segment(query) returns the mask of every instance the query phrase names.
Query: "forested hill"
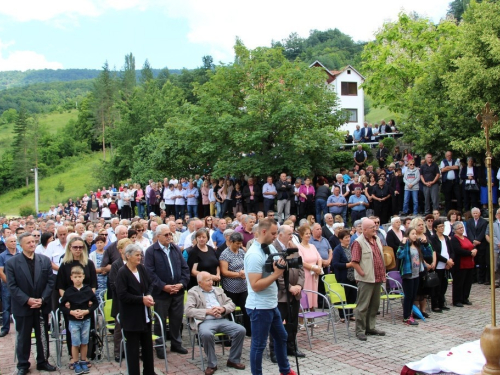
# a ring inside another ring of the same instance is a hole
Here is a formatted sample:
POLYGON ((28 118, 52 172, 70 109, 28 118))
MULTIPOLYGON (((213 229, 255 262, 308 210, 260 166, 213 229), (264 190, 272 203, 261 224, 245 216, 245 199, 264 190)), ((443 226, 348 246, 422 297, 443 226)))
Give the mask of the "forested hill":
MULTIPOLYGON (((85 80, 95 79, 101 71, 97 69, 60 69, 56 70, 50 69, 42 69, 44 70, 11 71, 0 72, 0 90, 4 90, 10 88, 29 85, 38 83, 65 82, 85 80)), ((153 73, 155 77, 160 73, 161 69, 152 69, 153 73)), ((171 74, 179 74, 181 70, 173 69, 174 70, 169 70, 171 74)), ((137 69, 136 74, 137 78, 140 78, 141 71, 137 69)))

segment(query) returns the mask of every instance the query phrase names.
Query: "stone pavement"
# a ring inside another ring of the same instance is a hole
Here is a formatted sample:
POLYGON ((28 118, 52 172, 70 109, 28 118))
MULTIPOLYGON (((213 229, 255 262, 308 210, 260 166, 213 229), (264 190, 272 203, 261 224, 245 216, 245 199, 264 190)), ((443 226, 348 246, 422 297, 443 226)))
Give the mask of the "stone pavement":
MULTIPOLYGON (((368 341, 362 342, 354 338, 354 324, 350 324, 351 338, 347 337, 345 324, 336 324, 337 337, 338 343, 334 342, 332 332, 326 332, 326 323, 315 330, 311 350, 308 345, 307 337, 304 331, 299 331, 298 340, 300 348, 308 357, 299 361, 301 374, 311 375, 318 374, 341 374, 345 375, 356 374, 399 374, 405 363, 421 359, 427 355, 439 352, 465 342, 479 339, 485 325, 490 323, 490 290, 488 286, 473 284, 471 298, 473 305, 462 308, 451 307, 450 311, 440 314, 431 312, 431 317, 416 327, 405 326, 402 322, 402 309, 400 304, 393 305, 397 324, 393 325, 390 315, 378 316, 377 328, 388 332, 386 337, 368 337, 368 341)), ((202 374, 199 352, 196 346, 195 359, 191 361, 191 348, 188 355, 167 352, 169 371, 165 372, 164 361, 155 358, 156 374, 202 374)), ((0 340, 0 375, 14 374, 16 370, 13 353, 15 344, 15 335, 12 328, 11 333, 0 340)), ((217 345, 217 350, 219 361, 217 374, 250 374, 249 357, 250 339, 246 338, 241 361, 248 367, 242 371, 226 368, 227 353, 223 358, 221 346, 217 345)), ((90 374, 126 374, 126 367, 123 362, 121 369, 115 361, 109 362, 105 360, 93 363, 90 374)), ((263 374, 280 374, 277 366, 267 359, 263 360, 263 374)), ((65 354, 62 359, 62 367, 58 372, 62 374, 73 374, 67 367, 69 357, 65 354)), ((184 346, 189 347, 189 335, 184 331, 184 346)), ((500 306, 500 289, 497 289, 496 307, 500 306)), ((52 357, 50 362, 55 365, 55 353, 53 345, 51 349, 52 357)), ((289 356, 292 368, 296 370, 295 358, 289 356)), ((32 355, 32 374, 40 373, 34 368, 34 360, 32 355)), ((451 287, 446 300, 451 301, 451 287)), ((497 307, 497 318, 500 318, 499 310, 497 307)))

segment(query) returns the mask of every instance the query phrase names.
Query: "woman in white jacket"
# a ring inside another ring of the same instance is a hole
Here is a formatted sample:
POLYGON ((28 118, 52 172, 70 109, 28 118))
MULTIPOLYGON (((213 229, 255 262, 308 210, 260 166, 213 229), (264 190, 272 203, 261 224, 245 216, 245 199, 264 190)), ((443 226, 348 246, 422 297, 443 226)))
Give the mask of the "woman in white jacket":
POLYGON ((409 203, 410 195, 412 196, 413 206, 413 215, 418 215, 418 196, 419 188, 420 174, 419 169, 415 167, 415 163, 414 159, 408 161, 408 167, 404 175, 403 180, 405 186, 403 211, 404 215, 408 215, 409 211, 409 203))

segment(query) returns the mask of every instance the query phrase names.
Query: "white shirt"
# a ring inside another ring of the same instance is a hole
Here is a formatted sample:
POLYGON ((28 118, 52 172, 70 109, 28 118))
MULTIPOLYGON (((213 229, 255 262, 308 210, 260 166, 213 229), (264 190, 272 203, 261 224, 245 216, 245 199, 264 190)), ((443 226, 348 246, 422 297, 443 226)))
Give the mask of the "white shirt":
POLYGON ((182 196, 182 198, 175 198, 175 205, 184 205, 185 203, 185 199, 183 197, 183 191, 177 188, 175 189, 174 190, 174 196, 182 196))
MULTIPOLYGON (((46 255, 51 261, 53 263, 59 266, 60 264, 61 258, 65 253, 65 247, 62 246, 59 239, 53 241, 48 245, 44 255, 46 255)), ((53 270, 53 274, 57 274, 57 271, 53 270)))
MULTIPOLYGON (((444 172, 444 173, 448 173, 447 176, 447 180, 452 180, 456 178, 455 171, 456 170, 449 170, 448 172, 444 172)), ((447 165, 449 166, 459 166, 460 168, 460 159, 456 159, 455 163, 453 163, 453 160, 447 162, 451 165, 447 165)), ((442 160, 439 167, 440 171, 446 166, 443 161, 442 160)), ((441 174, 443 173, 442 171, 441 174)))
MULTIPOLYGON (((448 260, 450 258, 449 255, 449 251, 448 251, 445 239, 444 237, 443 240, 440 240, 441 244, 441 256, 442 256, 448 260)), ((441 261, 439 261, 436 267, 436 269, 445 269, 446 263, 444 263, 441 261)))
POLYGON ((163 198, 165 202, 166 205, 173 205, 175 204, 175 200, 173 198, 174 194, 174 190, 169 188, 165 188, 163 194, 163 198))

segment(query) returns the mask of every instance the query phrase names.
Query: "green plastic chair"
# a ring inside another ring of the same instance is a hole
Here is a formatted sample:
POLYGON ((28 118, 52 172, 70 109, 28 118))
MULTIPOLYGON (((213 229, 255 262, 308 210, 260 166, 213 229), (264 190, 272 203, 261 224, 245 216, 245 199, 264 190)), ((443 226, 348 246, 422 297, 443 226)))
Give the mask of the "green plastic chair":
POLYGON ((331 303, 331 307, 337 309, 338 311, 343 310, 345 319, 347 333, 350 339, 349 325, 350 317, 354 317, 354 310, 357 306, 357 303, 349 304, 346 302, 345 287, 349 287, 358 290, 358 288, 351 285, 339 283, 333 283, 325 285, 331 303))

